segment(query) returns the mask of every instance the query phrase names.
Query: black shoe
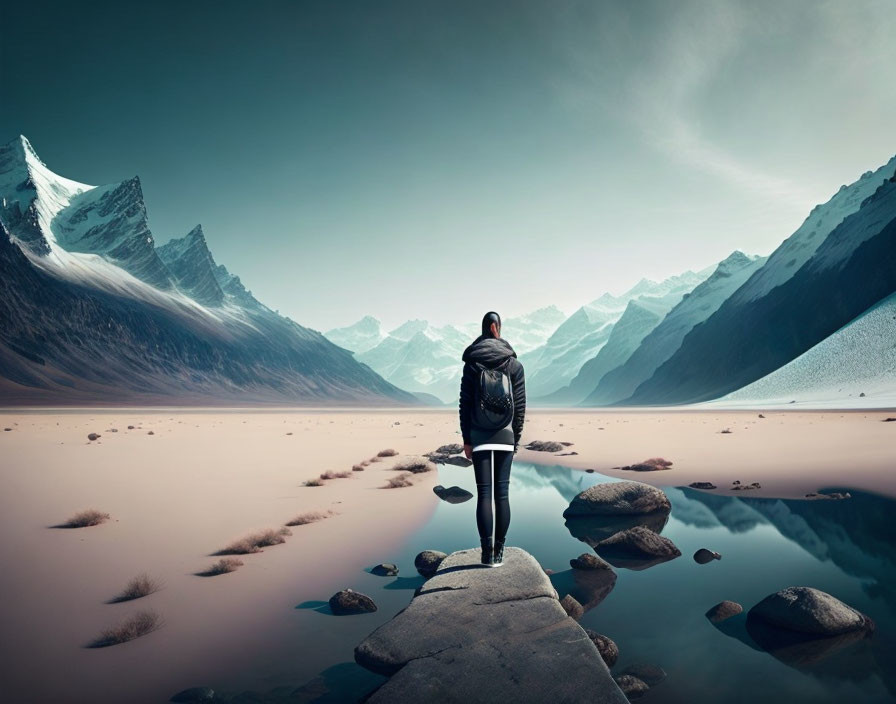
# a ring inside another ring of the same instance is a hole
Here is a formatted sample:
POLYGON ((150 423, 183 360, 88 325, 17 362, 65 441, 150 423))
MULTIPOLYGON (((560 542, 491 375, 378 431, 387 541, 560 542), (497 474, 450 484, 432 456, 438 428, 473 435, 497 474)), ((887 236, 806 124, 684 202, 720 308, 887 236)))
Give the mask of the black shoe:
POLYGON ((500 566, 503 562, 504 545, 504 541, 499 541, 495 540, 494 544, 493 553, 493 566, 500 566))
POLYGON ((487 539, 481 539, 481 564, 492 566, 493 562, 493 541, 492 537, 487 539))

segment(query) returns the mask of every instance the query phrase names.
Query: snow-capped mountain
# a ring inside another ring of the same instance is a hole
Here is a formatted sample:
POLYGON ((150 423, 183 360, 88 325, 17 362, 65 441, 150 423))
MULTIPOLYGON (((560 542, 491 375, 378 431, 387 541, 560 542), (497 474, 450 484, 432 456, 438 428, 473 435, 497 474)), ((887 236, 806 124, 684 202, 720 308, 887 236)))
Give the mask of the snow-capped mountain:
POLYGON ((866 173, 852 185, 843 187, 825 204, 814 208, 802 226, 770 256, 767 261, 708 318, 685 336, 678 350, 629 396, 618 403, 625 405, 645 405, 691 403, 717 398, 758 380, 795 359, 896 289, 896 156, 877 171, 866 173))
POLYGON ((857 407, 896 407, 896 292, 879 302, 840 329, 782 367, 760 379, 718 399, 697 405, 711 407, 768 406, 785 405, 840 408, 857 407))
MULTIPOLYGON (((435 326, 425 320, 418 319, 408 320, 383 336, 378 321, 369 315, 354 324, 324 333, 331 341, 356 353, 356 358, 369 366, 395 385, 416 392, 432 394, 448 404, 457 401, 463 364, 461 357, 463 350, 480 332, 480 322, 473 322, 435 326)), ((550 305, 520 316, 510 316, 502 319, 502 337, 507 339, 518 353, 543 343, 565 316, 556 306, 550 305)))
POLYGON ((357 322, 349 326, 329 330, 323 333, 327 338, 334 343, 357 354, 361 354, 375 347, 382 342, 385 336, 381 329, 381 322, 372 316, 366 315, 357 322))
POLYGON ((678 348, 687 333, 714 313, 725 300, 765 263, 767 257, 750 256, 736 250, 720 263, 708 278, 682 297, 681 301, 652 329, 648 331, 632 352, 616 366, 596 369, 588 379, 575 379, 571 387, 584 395, 569 399, 574 402, 583 401, 583 405, 606 405, 629 396, 639 384, 650 377, 659 365, 671 356, 678 348))
POLYGON ((519 357, 526 370, 527 394, 534 398, 546 396, 568 385, 587 361, 595 357, 610 338, 613 327, 623 314, 630 301, 643 297, 662 298, 668 296, 680 296, 688 292, 710 275, 712 267, 696 272, 690 271, 656 283, 646 278, 618 297, 605 293, 594 301, 581 307, 565 320, 542 346, 519 357))
POLYGON ((27 139, 20 137, 0 148, 0 342, 0 393, 5 402, 93 403, 98 402, 247 402, 270 401, 295 404, 328 402, 420 403, 416 396, 395 387, 318 333, 280 316, 253 298, 237 278, 214 261, 201 228, 156 250, 138 178, 117 184, 95 187, 58 176, 39 159, 27 139))

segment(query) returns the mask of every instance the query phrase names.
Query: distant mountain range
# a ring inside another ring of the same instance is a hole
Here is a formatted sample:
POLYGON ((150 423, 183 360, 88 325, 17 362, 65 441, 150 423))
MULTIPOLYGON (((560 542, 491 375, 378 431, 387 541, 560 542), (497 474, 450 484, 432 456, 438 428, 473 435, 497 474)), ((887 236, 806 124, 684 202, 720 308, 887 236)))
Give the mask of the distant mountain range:
POLYGON ((0 149, 0 403, 145 403, 420 404, 420 398, 388 382, 318 332, 302 326, 264 306, 224 266, 216 264, 200 226, 159 248, 154 244, 139 178, 97 188, 56 175, 41 161, 26 138, 20 136, 0 149))
MULTIPOLYGON (((414 318, 387 332, 371 314, 348 326, 321 333, 293 322, 258 301, 234 274, 215 261, 201 225, 159 247, 154 242, 138 177, 98 188, 56 175, 39 159, 27 139, 19 137, 0 148, 0 404, 194 403, 365 404, 457 404, 463 350, 479 333, 479 320, 439 325, 414 318)), ((619 296, 606 292, 567 316, 553 304, 504 321, 502 335, 511 342, 524 366, 529 405, 603 406, 819 404, 828 407, 896 406, 896 157, 841 189, 827 202, 814 208, 801 226, 767 257, 735 251, 716 265, 656 282, 644 278, 619 296)))
MULTIPOLYGON (((757 405, 786 402, 849 406, 896 405, 896 327, 887 316, 896 286, 896 192, 896 158, 839 190, 828 202, 815 207, 800 228, 767 257, 736 251, 717 264, 697 272, 689 271, 658 283, 644 279, 619 296, 606 293, 564 318, 556 308, 542 309, 511 326, 508 319, 501 334, 515 345, 525 369, 529 405, 586 406, 678 405, 716 400, 714 404, 757 405)), ((461 349, 479 332, 476 324, 434 328, 424 321, 411 321, 386 335, 369 315, 353 326, 325 333, 397 385, 420 391, 426 390, 447 402, 457 402, 461 349)))

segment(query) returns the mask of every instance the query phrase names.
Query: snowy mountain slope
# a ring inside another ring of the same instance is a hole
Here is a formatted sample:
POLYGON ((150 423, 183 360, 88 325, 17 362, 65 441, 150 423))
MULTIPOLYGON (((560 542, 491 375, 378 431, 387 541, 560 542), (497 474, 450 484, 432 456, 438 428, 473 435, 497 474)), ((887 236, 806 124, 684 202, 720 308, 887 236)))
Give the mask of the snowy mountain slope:
POLYGON ((632 354, 617 367, 609 369, 584 394, 580 399, 584 405, 605 405, 627 397, 632 394, 637 386, 651 376, 656 369, 677 350, 686 334, 695 326, 705 320, 716 311, 729 296, 763 266, 768 257, 750 256, 736 250, 719 264, 708 278, 697 286, 680 301, 656 327, 647 334, 632 354))
POLYGON ((0 148, 0 198, 3 206, 0 212, 12 235, 26 246, 26 252, 41 256, 48 265, 63 269, 74 254, 98 254, 156 289, 169 290, 172 286, 170 274, 157 255, 149 226, 141 187, 138 177, 116 184, 95 187, 69 180, 55 174, 41 161, 26 138, 19 137, 0 148), (38 217, 21 216, 30 212, 38 217))
POLYGON ((596 356, 586 362, 568 385, 545 397, 533 399, 534 403, 555 404, 572 404, 577 403, 592 390, 607 372, 618 367, 628 359, 645 337, 663 320, 666 315, 682 298, 682 293, 674 292, 662 297, 641 296, 629 302, 621 317, 612 327, 609 337, 596 356))
POLYGON ((260 304, 225 267, 216 265, 200 229, 162 250, 177 275, 171 272, 156 252, 146 226, 146 213, 137 180, 95 188, 54 175, 38 158, 23 136, 0 149, 0 335, 0 393, 6 403, 184 402, 272 402, 296 404, 325 402, 404 403, 419 405, 419 399, 389 383, 317 332, 303 327, 260 304), (91 251, 71 252, 68 247, 91 251))
POLYGON ((896 407, 896 293, 890 295, 793 360, 764 377, 718 399, 697 405, 709 407, 746 407, 788 405, 795 401, 794 407, 896 407))
POLYGON ((225 296, 216 276, 217 266, 208 248, 201 225, 198 225, 183 238, 171 240, 157 249, 159 256, 173 276, 179 288, 201 304, 214 307, 224 304, 225 296))
MULTIPOLYGON (((692 403, 717 398, 764 377, 805 352, 896 289, 896 177, 892 173, 862 205, 832 230, 815 252, 794 275, 759 298, 746 298, 736 292, 724 302, 714 314, 687 334, 678 350, 627 398, 619 403, 626 405, 692 403)), ((744 285, 752 290, 758 271, 744 285)), ((765 265, 772 264, 773 254, 765 265)))
POLYGON ((630 301, 642 296, 649 297, 660 297, 672 294, 680 295, 689 291, 710 275, 711 268, 696 273, 689 271, 659 282, 643 279, 619 297, 606 293, 590 303, 581 307, 565 320, 542 346, 520 356, 527 374, 527 393, 534 398, 547 395, 568 385, 587 361, 595 357, 609 338, 614 324, 619 320, 630 301))
POLYGON ((858 211, 862 203, 876 191, 881 184, 896 172, 896 155, 875 171, 867 171, 854 183, 842 186, 827 202, 816 206, 799 228, 770 255, 766 264, 742 287, 732 295, 732 304, 743 304, 757 300, 788 279, 807 261, 811 258, 830 233, 835 228, 848 216, 858 211))
MULTIPOLYGON (((502 319, 502 336, 510 341, 517 354, 521 355, 544 344, 551 335, 567 317, 556 305, 550 305, 523 315, 506 317, 502 319)), ((473 324, 471 330, 474 338, 480 328, 480 324, 473 324)))

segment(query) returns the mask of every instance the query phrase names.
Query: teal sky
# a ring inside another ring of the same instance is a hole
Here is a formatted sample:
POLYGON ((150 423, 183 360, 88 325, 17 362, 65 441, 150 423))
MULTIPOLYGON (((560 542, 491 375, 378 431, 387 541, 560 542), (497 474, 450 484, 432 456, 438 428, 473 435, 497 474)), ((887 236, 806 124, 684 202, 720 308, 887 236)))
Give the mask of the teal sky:
POLYGON ((655 279, 708 266, 737 249, 766 255, 796 228, 814 205, 896 153, 896 10, 892 1, 800 1, 436 2, 100 2, 2 2, 0 57, 0 140, 24 133, 53 171, 95 185, 141 175, 155 239, 161 244, 202 222, 215 258, 239 275, 260 300, 307 326, 323 331, 372 313, 389 329, 412 317, 439 323, 479 319, 490 308, 509 316, 553 303, 567 312, 607 291, 617 294, 644 276, 655 279))

